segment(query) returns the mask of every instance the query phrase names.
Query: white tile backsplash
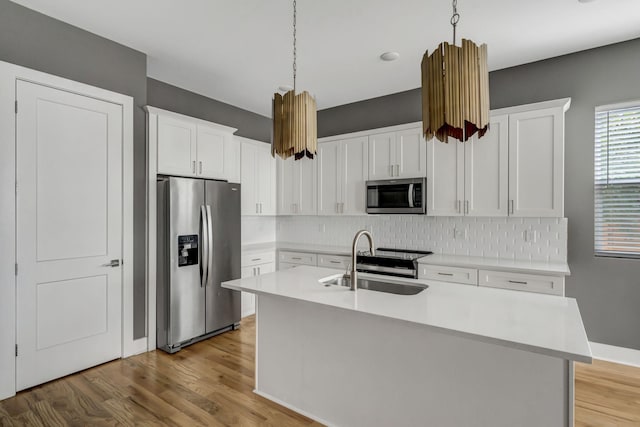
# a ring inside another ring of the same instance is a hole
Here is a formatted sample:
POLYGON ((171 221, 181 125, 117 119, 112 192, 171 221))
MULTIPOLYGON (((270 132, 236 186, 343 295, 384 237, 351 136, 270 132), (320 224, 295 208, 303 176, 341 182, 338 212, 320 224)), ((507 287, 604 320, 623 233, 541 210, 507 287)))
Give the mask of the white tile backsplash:
POLYGON ((241 216, 241 241, 243 245, 261 243, 275 242, 276 238, 276 216, 241 216))
POLYGON ((321 216, 287 216, 277 217, 276 236, 278 241, 326 245, 349 246, 354 235, 359 229, 366 229, 372 232, 377 247, 388 247, 429 250, 441 254, 493 257, 538 261, 567 261, 567 218, 532 218, 432 217, 421 215, 372 215, 335 217, 321 216))

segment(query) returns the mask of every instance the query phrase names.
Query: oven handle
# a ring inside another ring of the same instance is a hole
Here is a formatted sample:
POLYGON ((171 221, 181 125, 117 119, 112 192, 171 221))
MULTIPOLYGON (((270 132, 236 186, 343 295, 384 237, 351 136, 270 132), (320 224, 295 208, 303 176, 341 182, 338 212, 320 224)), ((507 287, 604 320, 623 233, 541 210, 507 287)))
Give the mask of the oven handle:
POLYGON ((408 195, 409 207, 412 208, 414 207, 414 184, 409 184, 408 195))

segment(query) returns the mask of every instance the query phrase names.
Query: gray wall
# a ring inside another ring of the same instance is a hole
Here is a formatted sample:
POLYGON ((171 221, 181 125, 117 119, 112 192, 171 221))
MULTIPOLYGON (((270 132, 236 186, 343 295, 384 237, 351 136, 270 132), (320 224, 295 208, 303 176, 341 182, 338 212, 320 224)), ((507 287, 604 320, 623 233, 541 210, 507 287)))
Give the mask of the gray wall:
MULTIPOLYGON (((566 295, 577 298, 589 340, 612 345, 640 349, 640 260, 597 258, 593 256, 593 156, 594 108, 599 105, 630 100, 640 100, 640 38, 630 41, 497 71, 490 73, 491 109, 566 97, 572 97, 571 107, 566 116, 565 171, 565 212, 569 225, 568 260, 572 273, 566 283, 566 295)), ((420 90, 410 91, 323 110, 318 113, 319 136, 327 136, 420 120, 420 90)))
POLYGON ((235 134, 241 136, 266 142, 271 142, 271 119, 198 94, 148 77, 147 84, 147 99, 149 105, 239 129, 235 134))
POLYGON ((142 53, 41 14, 6 0, 0 0, 0 60, 132 96, 134 100, 134 305, 143 309, 134 311, 134 338, 145 336, 145 186, 145 157, 146 153, 145 128, 145 114, 141 107, 146 104, 146 55, 142 53))

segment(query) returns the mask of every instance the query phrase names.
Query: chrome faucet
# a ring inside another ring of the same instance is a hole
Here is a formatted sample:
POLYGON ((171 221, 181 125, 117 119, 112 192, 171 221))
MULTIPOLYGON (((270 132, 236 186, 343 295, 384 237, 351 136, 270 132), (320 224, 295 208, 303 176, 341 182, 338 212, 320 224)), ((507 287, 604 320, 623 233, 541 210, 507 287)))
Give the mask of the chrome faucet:
POLYGON ((367 237, 369 244, 370 253, 373 257, 375 254, 373 239, 371 233, 366 230, 361 230, 356 233, 354 238, 352 246, 352 250, 350 278, 350 289, 354 292, 357 288, 357 247, 358 241, 363 234, 367 237))

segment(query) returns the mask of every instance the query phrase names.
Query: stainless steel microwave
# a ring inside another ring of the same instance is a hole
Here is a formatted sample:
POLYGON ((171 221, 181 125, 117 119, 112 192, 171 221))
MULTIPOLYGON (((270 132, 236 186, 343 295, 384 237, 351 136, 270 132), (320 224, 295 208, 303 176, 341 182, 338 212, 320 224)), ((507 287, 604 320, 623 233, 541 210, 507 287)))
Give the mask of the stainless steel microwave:
POLYGON ((393 179, 387 180, 367 181, 366 185, 367 189, 367 194, 366 198, 367 206, 366 212, 370 214, 426 214, 426 178, 411 178, 409 179, 393 179))

